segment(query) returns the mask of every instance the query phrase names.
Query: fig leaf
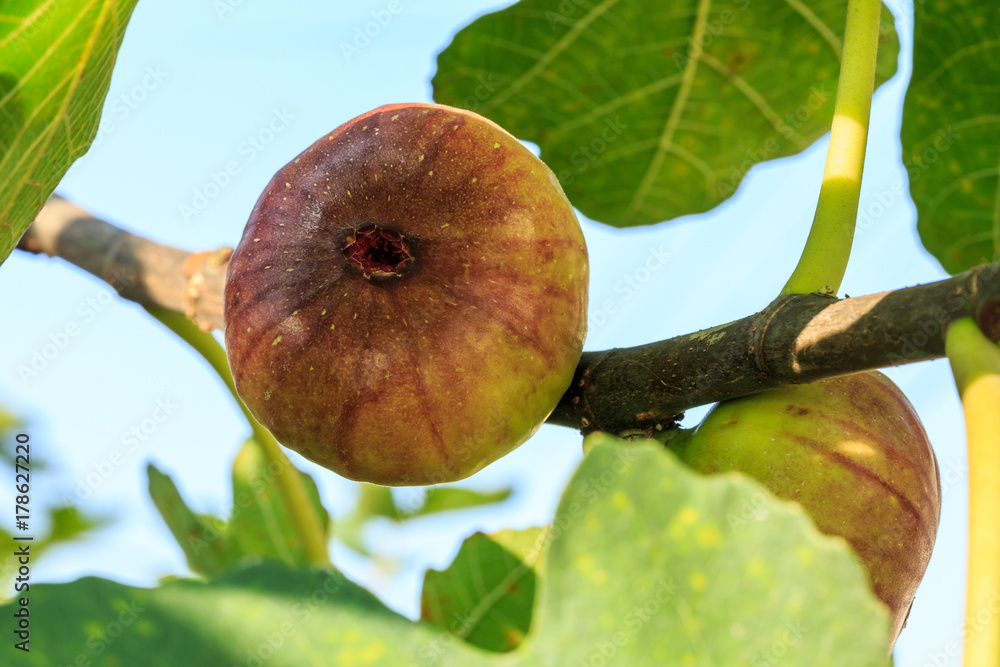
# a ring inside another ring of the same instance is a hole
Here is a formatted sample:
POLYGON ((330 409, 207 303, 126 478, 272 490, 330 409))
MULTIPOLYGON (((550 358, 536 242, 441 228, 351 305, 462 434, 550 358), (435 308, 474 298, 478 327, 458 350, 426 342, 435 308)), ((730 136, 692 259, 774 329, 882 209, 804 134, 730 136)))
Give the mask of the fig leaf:
MULTIPOLYGON (((706 3, 688 0, 666 4, 653 0, 608 0, 590 3, 523 0, 507 8, 481 17, 459 32, 438 58, 438 70, 432 81, 435 101, 476 111, 541 148, 541 157, 558 177, 571 202, 587 217, 617 227, 643 225, 706 211, 731 197, 752 165, 799 153, 829 131, 832 121, 847 3, 771 0, 706 3), (691 47, 699 41, 705 48, 698 58, 691 47), (703 23, 698 21, 701 6, 707 7, 703 23)), ((875 84, 881 84, 895 73, 899 46, 891 12, 884 5, 875 84)))

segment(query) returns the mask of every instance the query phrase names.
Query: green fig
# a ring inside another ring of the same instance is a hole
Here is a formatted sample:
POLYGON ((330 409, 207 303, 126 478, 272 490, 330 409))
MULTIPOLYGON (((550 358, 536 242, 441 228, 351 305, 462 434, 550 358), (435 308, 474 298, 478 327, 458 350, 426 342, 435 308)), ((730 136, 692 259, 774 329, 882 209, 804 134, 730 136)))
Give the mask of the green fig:
POLYGON ((277 172, 256 204, 229 265, 224 297, 225 340, 237 392, 251 412, 283 445, 348 478, 385 485, 421 485, 453 481, 470 475, 523 443, 549 415, 572 380, 585 336, 588 277, 587 248, 573 209, 549 168, 500 126, 472 112, 431 104, 399 104, 381 107, 349 121, 322 138, 277 172))
POLYGON ((844 537, 866 567, 873 591, 891 611, 893 623, 892 644, 900 632, 932 553, 940 515, 941 491, 937 461, 917 413, 900 389, 881 372, 863 372, 801 385, 790 386, 720 403, 712 409, 690 437, 682 437, 668 444, 685 463, 703 474, 737 470, 754 478, 779 497, 800 503, 822 533, 844 537))

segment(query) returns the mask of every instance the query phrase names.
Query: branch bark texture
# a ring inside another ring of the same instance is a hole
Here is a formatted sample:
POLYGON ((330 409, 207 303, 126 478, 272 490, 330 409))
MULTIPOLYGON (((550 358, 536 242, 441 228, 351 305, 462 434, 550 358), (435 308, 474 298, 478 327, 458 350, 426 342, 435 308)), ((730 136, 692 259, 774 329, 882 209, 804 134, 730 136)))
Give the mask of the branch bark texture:
POLYGON ((1000 339, 1000 263, 992 263, 939 282, 853 298, 839 299, 818 294, 782 295, 761 312, 718 327, 638 347, 584 353, 571 386, 548 422, 577 428, 612 432, 665 427, 686 409, 786 385, 806 383, 832 376, 944 357, 946 332, 949 323, 966 316, 974 317, 991 340, 1000 339))
MULTIPOLYGON (((784 294, 762 311, 725 325, 637 347, 584 353, 571 386, 547 421, 587 432, 654 431, 672 424, 686 409, 790 384, 805 383, 832 376, 944 357, 947 325, 963 317, 972 317, 991 340, 1000 340, 1000 262, 994 262, 939 282, 853 298, 839 299, 818 294, 784 294)), ((111 284, 125 298, 147 306, 164 308, 185 314, 204 330, 222 329, 222 297, 230 249, 192 253, 138 237, 93 216, 57 196, 52 198, 18 244, 21 250, 61 257, 111 284)))
POLYGON ((131 234, 116 226, 92 216, 88 212, 58 196, 52 196, 16 246, 21 250, 60 257, 110 284, 123 297, 146 306, 158 307, 184 314, 205 331, 222 328, 222 298, 226 272, 232 249, 227 247, 215 251, 191 252, 165 245, 131 234))

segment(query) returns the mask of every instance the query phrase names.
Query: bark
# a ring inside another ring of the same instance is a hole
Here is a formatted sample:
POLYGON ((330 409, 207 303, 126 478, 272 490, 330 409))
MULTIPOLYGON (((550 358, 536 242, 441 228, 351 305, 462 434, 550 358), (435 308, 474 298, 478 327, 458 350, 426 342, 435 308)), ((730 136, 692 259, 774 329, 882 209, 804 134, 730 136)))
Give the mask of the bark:
POLYGON ((832 376, 944 357, 945 333, 950 322, 972 315, 992 340, 1000 339, 1000 262, 982 266, 939 282, 843 300, 818 294, 781 296, 762 311, 730 323, 691 334, 636 347, 584 353, 571 386, 547 421, 588 431, 598 430, 616 433, 636 429, 648 430, 666 427, 686 409, 790 384, 806 383, 832 376))
POLYGON ((215 251, 191 252, 168 246, 131 234, 90 214, 60 197, 53 195, 16 246, 22 250, 62 258, 109 283, 122 297, 144 305, 157 306, 185 314, 203 330, 222 329, 222 297, 228 261, 233 249, 226 247, 215 251))
MULTIPOLYGON (((1000 262, 994 262, 942 281, 871 295, 842 299, 817 294, 780 296, 762 311, 725 325, 637 347, 584 353, 571 386, 547 421, 589 432, 600 430, 614 433, 659 430, 672 424, 686 409, 790 384, 806 383, 827 377, 943 357, 946 327, 960 317, 972 316, 991 340, 1000 339, 1000 262)), ((222 297, 230 248, 192 253, 138 237, 93 216, 57 196, 52 198, 18 244, 21 250, 61 257, 111 284, 125 299, 182 313, 206 330, 223 328, 222 297)))

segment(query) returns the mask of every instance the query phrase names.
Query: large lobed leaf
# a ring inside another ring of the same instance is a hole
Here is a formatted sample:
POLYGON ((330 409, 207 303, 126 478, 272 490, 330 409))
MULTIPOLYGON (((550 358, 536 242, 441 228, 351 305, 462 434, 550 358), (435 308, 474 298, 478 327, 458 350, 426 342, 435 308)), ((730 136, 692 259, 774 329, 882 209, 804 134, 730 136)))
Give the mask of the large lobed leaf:
POLYGON ((780 501, 751 479, 738 475, 704 478, 687 469, 655 442, 622 446, 615 438, 598 433, 587 438, 593 448, 560 501, 550 535, 551 545, 543 565, 541 593, 530 648, 536 665, 587 665, 600 656, 623 665, 741 665, 770 664, 859 667, 885 664, 889 622, 887 610, 872 596, 862 567, 843 541, 820 535, 799 505, 780 501))
MULTIPOLYGON (((417 663, 417 656, 433 654, 435 666, 471 667, 477 664, 478 651, 454 640, 442 644, 439 634, 429 626, 417 625, 385 608, 374 596, 332 571, 289 568, 273 561, 232 572, 211 582, 174 581, 155 589, 135 588, 91 577, 63 585, 32 587, 30 654, 6 647, 5 664, 50 667, 57 665, 116 665, 124 667, 211 667, 249 665, 272 667, 390 665, 403 667, 417 663)), ((12 607, 6 606, 3 613, 9 617, 12 607)))
POLYGON ((137 0, 0 0, 0 263, 5 259, 73 162, 85 153, 94 139, 116 56, 127 24, 137 0))
MULTIPOLYGON (((655 0, 523 0, 507 9, 481 17, 460 32, 438 58, 438 71, 433 80, 435 101, 481 112, 519 137, 539 144, 542 158, 553 169, 574 205, 590 218, 620 227, 651 223, 708 210, 731 196, 752 165, 801 151, 829 130, 833 112, 847 3, 840 0, 681 0, 667 3, 655 0), (691 47, 696 42, 704 45, 703 55, 691 47)), ((883 82, 895 72, 899 46, 890 11, 883 8, 876 83, 883 82)))
POLYGON ((1000 40, 997 32, 1000 21, 1000 4, 993 2, 968 3, 949 0, 915 3, 914 52, 913 71, 903 110, 902 138, 904 165, 908 173, 911 195, 917 207, 918 229, 924 246, 952 274, 1000 257, 1000 125, 1000 40))
MULTIPOLYGON (((9 651, 9 665, 77 664, 79 656, 90 664, 199 667, 213 665, 458 665, 462 666, 616 664, 635 666, 682 665, 797 664, 863 667, 886 664, 888 613, 869 592, 862 568, 843 541, 820 535, 798 506, 777 500, 753 481, 737 475, 703 479, 685 468, 657 443, 625 443, 600 434, 561 500, 553 524, 541 540, 546 549, 538 575, 540 591, 528 640, 517 650, 504 656, 479 650, 427 624, 411 622, 387 610, 375 598, 333 571, 297 569, 271 562, 234 571, 208 583, 174 581, 149 591, 91 578, 67 584, 31 586, 32 652, 9 651)), ((527 547, 524 534, 498 538, 510 555, 530 559, 538 547, 527 547)), ((450 568, 461 576, 488 572, 486 563, 465 570, 450 568)), ((485 623, 497 623, 499 615, 482 614, 485 623)), ((8 604, 0 612, 9 618, 13 610, 8 604)))

